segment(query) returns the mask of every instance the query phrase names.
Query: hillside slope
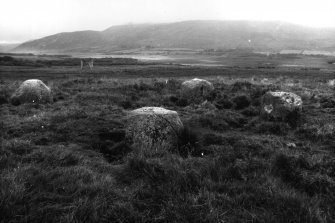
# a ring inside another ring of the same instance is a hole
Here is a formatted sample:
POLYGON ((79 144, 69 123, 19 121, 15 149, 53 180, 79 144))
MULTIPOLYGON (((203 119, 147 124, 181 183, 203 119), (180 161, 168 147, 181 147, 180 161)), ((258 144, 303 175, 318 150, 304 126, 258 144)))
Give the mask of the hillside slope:
POLYGON ((3 53, 8 52, 13 49, 17 47, 19 44, 13 43, 0 43, 0 53, 3 53))
POLYGON ((305 49, 315 50, 326 49, 331 50, 335 49, 335 29, 322 29, 308 28, 281 22, 229 21, 185 21, 185 22, 154 24, 124 25, 111 27, 103 31, 85 31, 62 33, 23 43, 14 50, 17 52, 92 52, 107 53, 119 50, 124 50, 147 47, 162 48, 183 48, 198 49, 219 48, 223 49, 246 48, 251 48, 257 50, 305 49))

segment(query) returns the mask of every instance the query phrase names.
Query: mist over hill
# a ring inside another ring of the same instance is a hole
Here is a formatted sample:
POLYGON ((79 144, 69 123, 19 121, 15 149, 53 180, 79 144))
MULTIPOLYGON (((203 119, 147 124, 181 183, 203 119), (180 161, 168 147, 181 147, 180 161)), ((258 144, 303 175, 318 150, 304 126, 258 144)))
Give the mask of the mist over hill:
POLYGON ((15 48, 19 45, 21 44, 13 43, 0 43, 0 52, 4 53, 7 52, 8 52, 15 48))
POLYGON ((335 29, 331 28, 325 29, 304 27, 287 23, 277 22, 235 21, 186 21, 182 22, 157 24, 135 24, 114 26, 102 31, 81 31, 60 33, 24 43, 15 48, 13 52, 52 53, 112 53, 118 51, 136 49, 171 48, 204 49, 229 49, 244 48, 262 51, 277 51, 285 49, 318 50, 335 50, 335 29))

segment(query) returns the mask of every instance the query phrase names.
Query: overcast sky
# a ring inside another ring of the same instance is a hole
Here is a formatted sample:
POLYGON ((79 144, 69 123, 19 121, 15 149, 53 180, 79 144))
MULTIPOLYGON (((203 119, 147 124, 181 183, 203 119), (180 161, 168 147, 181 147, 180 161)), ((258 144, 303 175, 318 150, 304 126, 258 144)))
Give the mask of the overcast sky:
POLYGON ((0 0, 0 43, 9 42, 20 42, 42 37, 60 32, 83 30, 103 30, 111 26, 130 23, 152 23, 171 22, 189 20, 279 20, 308 26, 319 27, 335 27, 335 0, 0 0))

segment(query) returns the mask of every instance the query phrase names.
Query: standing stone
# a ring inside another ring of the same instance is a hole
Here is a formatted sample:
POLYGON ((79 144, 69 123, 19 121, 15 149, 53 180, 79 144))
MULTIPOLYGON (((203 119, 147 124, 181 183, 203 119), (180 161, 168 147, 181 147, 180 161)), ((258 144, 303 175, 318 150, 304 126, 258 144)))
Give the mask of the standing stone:
POLYGON ((202 102, 214 91, 214 87, 213 84, 206 80, 195 78, 196 79, 189 80, 182 83, 181 94, 182 98, 184 98, 193 103, 198 103, 202 102))
POLYGON ((148 152, 152 154, 159 151, 169 150, 175 148, 178 143, 178 137, 180 132, 183 128, 183 125, 176 111, 169 110, 159 107, 144 107, 131 111, 126 131, 127 138, 131 139, 135 147, 136 148, 145 153, 148 152))
POLYGON ((262 101, 262 114, 268 117, 272 118, 276 120, 287 120, 290 116, 299 114, 301 112, 303 103, 301 97, 293 93, 287 92, 273 92, 269 91, 263 96, 262 101))
POLYGON ((31 79, 23 82, 17 90, 15 91, 10 100, 13 105, 17 105, 25 103, 37 103, 41 104, 50 102, 52 101, 52 97, 50 88, 45 85, 41 80, 35 79, 31 79))

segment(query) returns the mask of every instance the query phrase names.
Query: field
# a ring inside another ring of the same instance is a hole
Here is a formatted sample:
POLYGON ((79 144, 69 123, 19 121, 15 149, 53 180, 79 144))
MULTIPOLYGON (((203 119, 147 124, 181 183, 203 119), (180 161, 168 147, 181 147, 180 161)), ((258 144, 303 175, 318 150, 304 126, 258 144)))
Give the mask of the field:
POLYGON ((0 126, 1 130, 0 169, 0 222, 335 222, 335 103, 334 86, 327 81, 334 78, 334 69, 303 69, 293 68, 269 69, 230 67, 202 67, 158 64, 144 64, 133 61, 97 65, 92 72, 86 70, 81 72, 65 58, 66 64, 21 64, 0 67, 0 126), (186 129, 179 137, 178 147, 171 151, 150 156, 143 155, 124 137, 128 111, 144 106, 161 106, 178 112, 186 129), (301 96, 304 104, 300 119, 283 122, 267 121, 260 116, 260 101, 263 94, 269 90, 280 90, 293 92, 301 96), (44 105, 28 104, 14 106, 9 103, 10 96, 25 79, 38 78, 52 88, 54 103, 44 105), (182 81, 193 77, 203 78, 212 82, 216 90, 204 103, 196 105, 182 99, 179 94, 182 81))

